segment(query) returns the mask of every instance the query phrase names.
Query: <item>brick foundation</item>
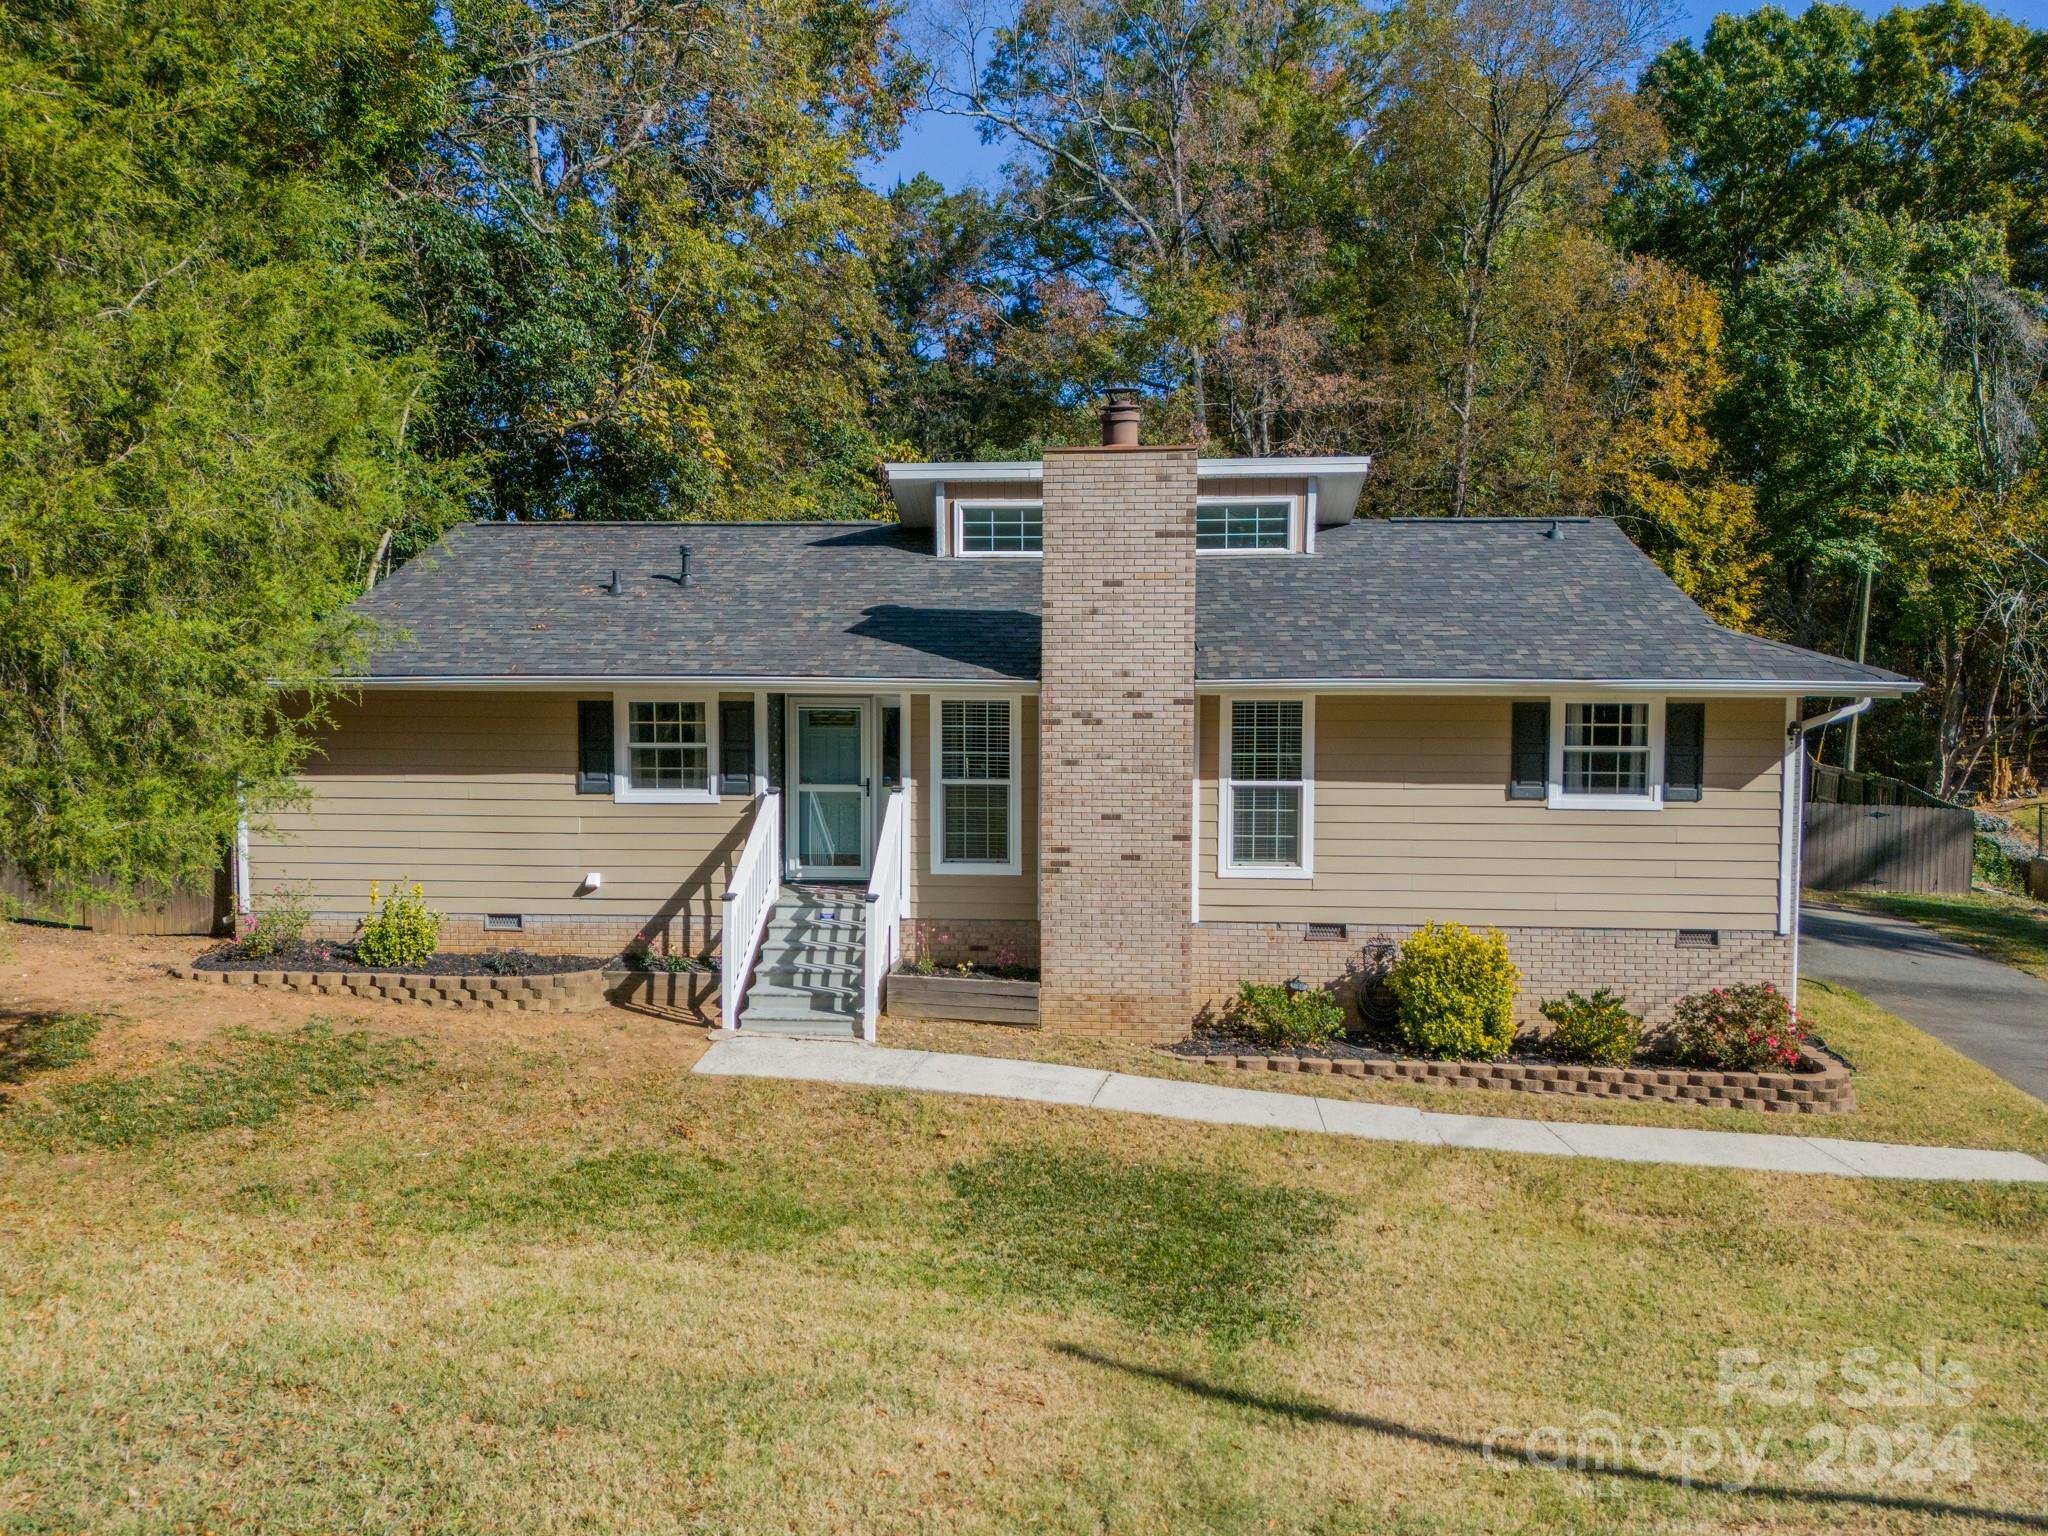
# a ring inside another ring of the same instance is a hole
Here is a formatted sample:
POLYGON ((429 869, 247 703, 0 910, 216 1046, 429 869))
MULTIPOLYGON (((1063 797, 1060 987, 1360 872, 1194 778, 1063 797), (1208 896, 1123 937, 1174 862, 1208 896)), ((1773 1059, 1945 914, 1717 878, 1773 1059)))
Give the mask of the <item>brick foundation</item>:
POLYGON ((971 963, 1036 967, 1040 962, 1039 924, 1032 920, 911 918, 903 922, 903 954, 906 961, 928 957, 942 964, 971 963))
MULTIPOLYGON (((1601 985, 1614 988, 1652 1027, 1669 1021, 1673 1004, 1684 995, 1714 986, 1766 981, 1788 990, 1792 981, 1792 940, 1771 931, 1720 931, 1717 946, 1680 946, 1678 930, 1527 928, 1502 930, 1524 979, 1517 1001, 1517 1025, 1529 1029, 1542 1024, 1539 1005, 1572 989, 1589 994, 1601 985)), ((1369 928, 1351 924, 1344 940, 1310 939, 1307 924, 1196 924, 1190 971, 1190 1012, 1222 1008, 1242 981, 1279 982, 1298 975, 1310 983, 1337 987, 1353 1019, 1357 1016, 1352 984, 1372 944, 1383 939, 1398 944, 1414 927, 1369 928)))

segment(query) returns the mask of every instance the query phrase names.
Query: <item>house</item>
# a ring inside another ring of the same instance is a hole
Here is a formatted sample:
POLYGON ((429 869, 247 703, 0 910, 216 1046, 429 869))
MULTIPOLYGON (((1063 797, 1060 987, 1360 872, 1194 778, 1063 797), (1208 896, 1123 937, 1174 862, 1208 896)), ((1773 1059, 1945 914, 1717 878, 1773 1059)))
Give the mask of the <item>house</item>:
POLYGON ((1111 406, 1102 447, 1059 449, 1031 462, 889 465, 898 524, 478 524, 459 527, 360 601, 381 635, 359 686, 303 775, 309 803, 249 831, 244 892, 305 885, 331 937, 354 931, 373 880, 418 879, 452 921, 443 943, 607 954, 641 938, 663 952, 724 955, 720 1007, 746 1027, 870 1031, 895 954, 1037 963, 1047 1025, 1138 1040, 1174 1037, 1243 978, 1339 982, 1369 942, 1442 918, 1500 927, 1525 973, 1524 1006, 1572 987, 1614 986, 1654 1017, 1705 983, 1794 979, 1802 700, 1866 702, 1917 686, 1894 674, 1717 627, 1607 520, 1356 520, 1365 457, 1227 460, 1137 442, 1131 408, 1111 406))

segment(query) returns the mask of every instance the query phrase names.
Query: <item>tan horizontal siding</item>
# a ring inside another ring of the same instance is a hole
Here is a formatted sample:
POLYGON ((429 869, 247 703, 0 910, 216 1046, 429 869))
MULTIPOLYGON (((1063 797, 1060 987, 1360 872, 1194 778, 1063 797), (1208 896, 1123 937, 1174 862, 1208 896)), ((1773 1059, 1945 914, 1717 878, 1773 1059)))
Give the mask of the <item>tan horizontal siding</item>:
POLYGON ((1037 914, 1038 738, 1036 698, 1022 698, 1019 735, 1013 745, 1015 769, 1021 784, 1021 873, 1013 876, 933 874, 931 820, 936 783, 931 756, 931 695, 914 697, 909 770, 916 779, 911 828, 913 861, 912 914, 928 921, 963 920, 1036 920, 1037 914))
POLYGON ((1778 699, 1710 701, 1706 708, 1705 798, 1656 812, 1564 811, 1506 798, 1511 702, 1505 699, 1324 697, 1316 700, 1314 878, 1308 881, 1225 879, 1217 874, 1220 700, 1202 699, 1199 761, 1201 916, 1205 921, 1417 924, 1434 918, 1522 926, 1763 928, 1776 923, 1783 705, 1778 699))
POLYGON ((336 723, 302 773, 311 805, 276 813, 269 828, 251 828, 251 885, 257 897, 279 885, 305 886, 319 912, 352 917, 366 911, 371 880, 422 882, 430 904, 455 916, 495 912, 637 921, 658 914, 674 916, 707 945, 715 934, 723 892, 751 819, 751 800, 731 796, 714 805, 628 804, 575 792, 577 698, 595 694, 464 691, 373 691, 338 709, 336 723), (592 870, 603 877, 597 893, 575 894, 592 870))
POLYGON ((1219 478, 1201 478, 1198 483, 1198 498, 1204 500, 1215 498, 1267 499, 1283 497, 1298 497, 1306 494, 1308 479, 1298 476, 1280 477, 1234 476, 1219 478))

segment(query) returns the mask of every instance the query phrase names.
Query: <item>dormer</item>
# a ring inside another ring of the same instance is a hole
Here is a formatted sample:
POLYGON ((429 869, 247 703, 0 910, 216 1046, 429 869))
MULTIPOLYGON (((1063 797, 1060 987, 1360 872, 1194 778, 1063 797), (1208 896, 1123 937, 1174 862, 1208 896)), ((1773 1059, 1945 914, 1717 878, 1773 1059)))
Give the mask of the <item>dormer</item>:
MULTIPOLYGON (((1352 521, 1371 459, 1363 456, 1198 459, 1195 519, 1198 553, 1205 557, 1313 555, 1317 531, 1352 521)), ((1036 558, 1042 553, 1044 513, 1042 460, 887 464, 884 472, 903 527, 929 531, 934 555, 953 558, 1036 558)))

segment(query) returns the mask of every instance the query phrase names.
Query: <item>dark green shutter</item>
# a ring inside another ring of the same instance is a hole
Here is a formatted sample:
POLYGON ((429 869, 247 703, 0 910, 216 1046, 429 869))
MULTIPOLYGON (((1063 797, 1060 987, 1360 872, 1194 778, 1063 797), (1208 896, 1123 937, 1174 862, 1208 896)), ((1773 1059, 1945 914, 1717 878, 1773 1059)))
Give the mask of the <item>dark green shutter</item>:
POLYGON ((1673 702, 1666 707, 1665 758, 1666 769, 1664 799, 1668 802, 1696 802, 1702 798, 1704 757, 1704 704, 1699 702, 1673 702))
POLYGON ((743 701, 723 701, 719 704, 720 793, 730 795, 751 795, 753 791, 754 759, 754 707, 751 700, 743 701))
POLYGON ((580 700, 578 704, 578 764, 576 788, 579 794, 610 794, 613 786, 613 744, 614 718, 612 702, 607 700, 580 700))
POLYGON ((1512 704, 1512 730, 1511 763, 1508 798, 1541 800, 1547 798, 1550 710, 1549 701, 1521 701, 1512 704))

